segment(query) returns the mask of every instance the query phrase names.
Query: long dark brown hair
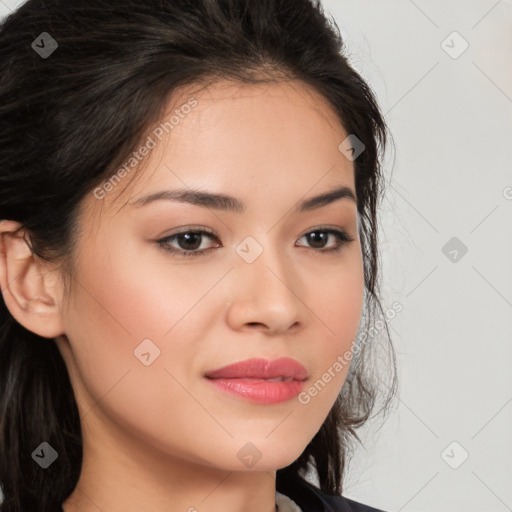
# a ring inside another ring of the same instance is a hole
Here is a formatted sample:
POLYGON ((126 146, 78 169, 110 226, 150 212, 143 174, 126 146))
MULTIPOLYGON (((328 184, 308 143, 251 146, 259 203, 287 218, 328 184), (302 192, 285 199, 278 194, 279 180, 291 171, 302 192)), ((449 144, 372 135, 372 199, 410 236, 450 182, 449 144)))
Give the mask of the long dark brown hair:
MULTIPOLYGON (((328 100, 348 134, 354 134, 366 147, 354 162, 364 266, 365 300, 357 351, 340 394, 320 429, 296 461, 277 471, 277 489, 288 479, 314 470, 323 492, 341 494, 344 473, 354 440, 360 441, 355 430, 376 414, 387 410, 397 387, 395 358, 387 326, 374 336, 376 317, 384 313, 379 298, 379 259, 377 233, 377 208, 384 188, 381 161, 389 134, 372 90, 349 63, 338 28, 315 0, 172 0, 29 0, 2 21, 0 36, 0 218, 22 223, 34 255, 49 261, 61 261, 66 269, 77 235, 77 213, 81 200, 108 177, 140 143, 142 134, 159 119, 170 95, 181 87, 227 79, 248 83, 283 79, 304 81, 328 100), (378 375, 371 353, 388 346, 390 377, 385 384, 378 375), (383 407, 377 407, 382 389, 383 407)), ((77 485, 82 463, 82 435, 77 405, 66 367, 55 342, 28 331, 13 318, 2 299, 0 303, 0 483, 4 497, 0 512, 28 512, 57 510, 77 485), (58 462, 43 471, 30 456, 43 439, 58 452, 58 462)))

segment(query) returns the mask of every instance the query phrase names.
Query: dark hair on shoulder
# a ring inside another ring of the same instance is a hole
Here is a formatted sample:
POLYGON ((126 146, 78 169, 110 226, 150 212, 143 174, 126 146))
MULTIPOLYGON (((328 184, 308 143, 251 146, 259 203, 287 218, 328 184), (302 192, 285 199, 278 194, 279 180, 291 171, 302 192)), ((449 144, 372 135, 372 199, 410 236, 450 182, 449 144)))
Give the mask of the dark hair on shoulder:
MULTIPOLYGON (((360 440, 355 431, 374 415, 388 408, 397 387, 395 358, 387 326, 377 337, 372 329, 379 312, 382 319, 379 285, 380 269, 377 232, 377 207, 384 187, 381 163, 389 133, 371 88, 349 63, 338 28, 316 0, 146 0, 29 0, 4 19, 0 27, 0 218, 21 222, 36 256, 49 261, 61 261, 64 268, 71 268, 72 247, 77 235, 77 211, 82 199, 109 176, 136 148, 149 127, 160 119, 170 95, 180 88, 194 84, 205 85, 226 79, 249 83, 277 80, 301 80, 325 97, 339 117, 347 133, 357 135, 366 148, 354 162, 364 266, 365 300, 361 336, 344 387, 322 426, 297 460, 277 472, 277 486, 313 469, 323 492, 341 494, 343 477, 353 441, 360 440), (381 381, 375 375, 375 360, 369 360, 382 333, 390 354, 391 383, 384 386, 384 406, 376 412, 381 381), (58 48, 46 58, 37 53, 31 43, 45 31, 58 43, 58 48)), ((4 497, 0 512, 43 511, 57 510, 77 485, 82 463, 82 437, 78 410, 66 366, 54 341, 25 330, 12 316, 1 298, 0 309, 0 483, 4 497), (44 439, 57 451, 59 462, 42 471, 30 455, 44 439)))

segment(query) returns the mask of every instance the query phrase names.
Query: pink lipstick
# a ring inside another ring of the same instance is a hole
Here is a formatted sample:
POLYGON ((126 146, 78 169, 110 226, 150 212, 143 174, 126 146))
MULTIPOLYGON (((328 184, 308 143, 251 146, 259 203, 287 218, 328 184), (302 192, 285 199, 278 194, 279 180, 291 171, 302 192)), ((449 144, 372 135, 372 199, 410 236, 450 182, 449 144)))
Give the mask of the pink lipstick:
POLYGON ((205 377, 211 384, 221 391, 241 397, 255 403, 266 404, 272 404, 289 400, 298 395, 302 389, 304 382, 308 376, 306 368, 295 360, 287 357, 283 357, 272 361, 260 358, 250 359, 229 365, 206 373, 205 377))

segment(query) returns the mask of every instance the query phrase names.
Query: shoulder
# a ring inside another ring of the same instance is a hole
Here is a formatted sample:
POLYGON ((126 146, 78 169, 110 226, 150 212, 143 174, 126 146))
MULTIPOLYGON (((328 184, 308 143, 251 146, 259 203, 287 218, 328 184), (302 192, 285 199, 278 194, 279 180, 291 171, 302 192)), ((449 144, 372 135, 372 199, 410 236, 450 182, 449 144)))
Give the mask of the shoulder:
POLYGON ((302 512, 385 512, 385 511, 363 504, 339 495, 336 496, 327 494, 306 480, 297 476, 293 481, 281 482, 278 490, 294 501, 300 508, 302 512))

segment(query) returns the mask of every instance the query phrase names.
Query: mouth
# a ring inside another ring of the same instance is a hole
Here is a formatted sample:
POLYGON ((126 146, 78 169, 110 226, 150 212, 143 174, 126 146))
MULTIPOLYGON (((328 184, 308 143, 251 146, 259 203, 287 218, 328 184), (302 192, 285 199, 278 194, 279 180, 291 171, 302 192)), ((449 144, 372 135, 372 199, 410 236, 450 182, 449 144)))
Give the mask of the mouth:
POLYGON ((264 380, 273 381, 283 381, 296 380, 301 381, 306 379, 308 375, 306 368, 300 362, 288 357, 283 357, 275 360, 269 360, 261 358, 254 358, 234 363, 230 365, 205 373, 205 377, 215 379, 219 378, 230 379, 235 379, 239 378, 264 380))
POLYGON ((233 364, 207 373, 203 376, 218 390, 254 403, 265 404, 273 404, 289 400, 299 394, 308 376, 305 367, 291 358, 281 358, 273 361, 262 359, 252 359, 233 364))

